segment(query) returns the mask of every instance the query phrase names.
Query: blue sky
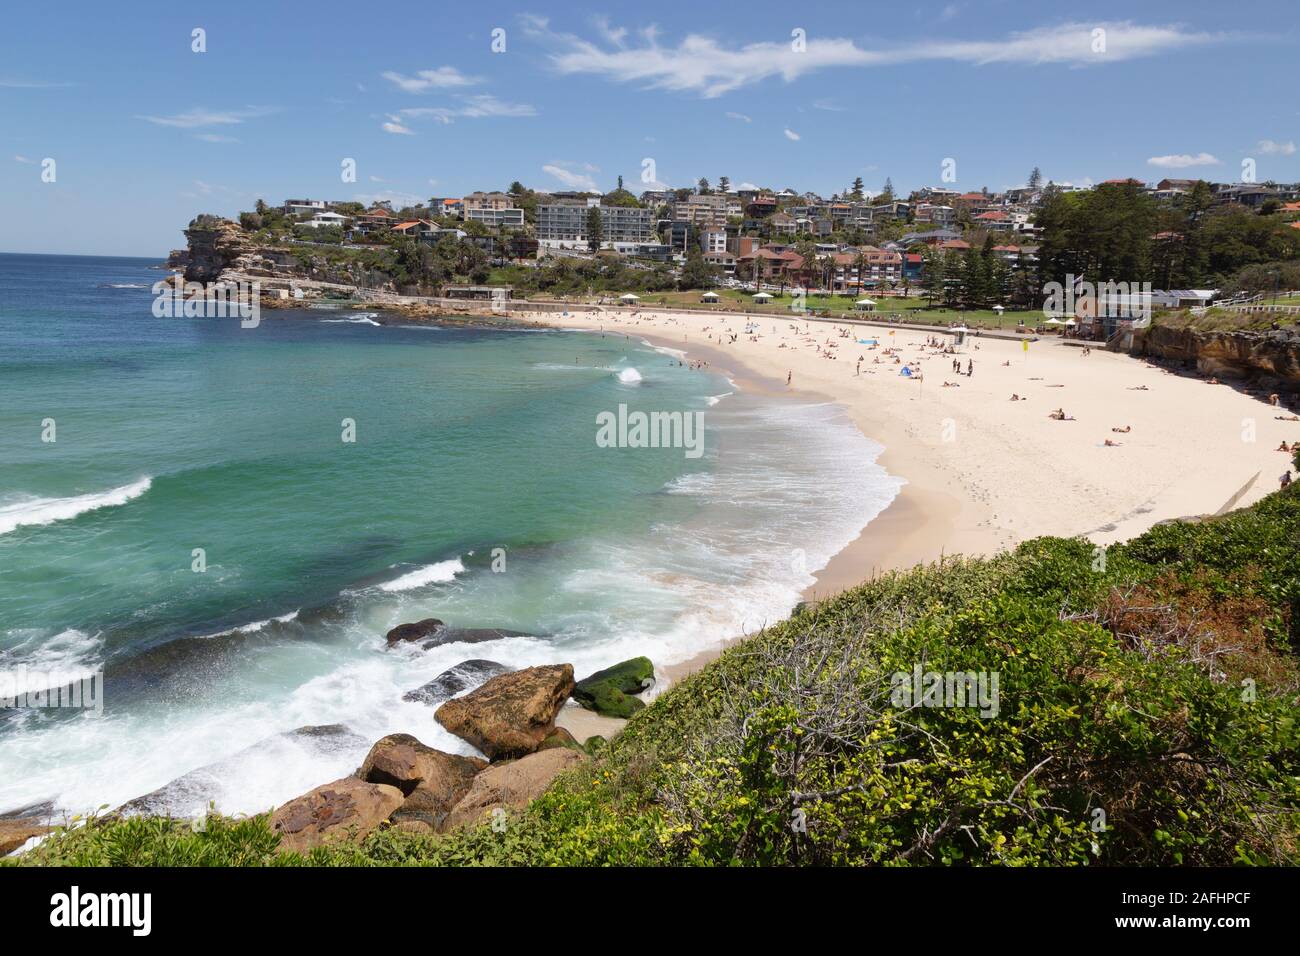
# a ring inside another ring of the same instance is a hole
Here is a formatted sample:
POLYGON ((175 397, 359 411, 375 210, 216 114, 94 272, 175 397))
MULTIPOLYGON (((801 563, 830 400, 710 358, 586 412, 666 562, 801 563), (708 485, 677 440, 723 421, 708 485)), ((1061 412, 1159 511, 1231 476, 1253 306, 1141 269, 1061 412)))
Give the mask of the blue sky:
POLYGON ((183 243, 182 228, 198 211, 231 215, 262 197, 413 200, 506 186, 514 179, 538 189, 612 188, 618 175, 638 190, 647 158, 658 182, 683 187, 702 177, 833 193, 860 175, 871 190, 890 178, 900 191, 939 181, 943 160, 956 160, 956 187, 998 189, 1023 182, 1036 164, 1047 178, 1082 183, 1130 175, 1151 182, 1167 176, 1238 180, 1243 158, 1255 159, 1258 179, 1300 180, 1300 109, 1296 47, 1300 14, 1292 0, 1238 7, 1221 3, 1109 2, 1061 5, 1039 2, 747 3, 367 3, 78 3, 8 5, 0 16, 0 251, 160 256, 183 243), (340 163, 355 158, 357 182, 341 182, 340 163), (192 52, 194 28, 206 31, 206 53, 192 52), (55 182, 41 182, 45 159, 55 160, 55 182), (492 52, 493 30, 504 30, 504 52, 492 52))

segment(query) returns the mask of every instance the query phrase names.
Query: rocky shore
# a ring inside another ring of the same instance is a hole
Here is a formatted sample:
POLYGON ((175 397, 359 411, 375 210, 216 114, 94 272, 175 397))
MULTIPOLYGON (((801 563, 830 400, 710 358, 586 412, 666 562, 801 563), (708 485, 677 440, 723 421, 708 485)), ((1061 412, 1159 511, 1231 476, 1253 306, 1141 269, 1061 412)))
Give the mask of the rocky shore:
MULTIPOLYGON (((543 792, 559 774, 587 759, 606 742, 598 735, 579 741, 555 720, 570 697, 597 713, 629 715, 645 705, 634 696, 653 684, 653 667, 647 659, 638 657, 575 682, 572 665, 565 663, 508 671, 493 661, 466 660, 405 697, 438 706, 433 719, 468 743, 487 758, 450 754, 427 746, 413 735, 398 732, 376 742, 354 774, 318 787, 278 807, 271 817, 271 828, 281 837, 281 849, 302 852, 334 840, 361 840, 381 825, 422 833, 441 833, 490 821, 496 829, 543 792)), ((426 621, 393 630, 422 638, 441 629, 426 621)))

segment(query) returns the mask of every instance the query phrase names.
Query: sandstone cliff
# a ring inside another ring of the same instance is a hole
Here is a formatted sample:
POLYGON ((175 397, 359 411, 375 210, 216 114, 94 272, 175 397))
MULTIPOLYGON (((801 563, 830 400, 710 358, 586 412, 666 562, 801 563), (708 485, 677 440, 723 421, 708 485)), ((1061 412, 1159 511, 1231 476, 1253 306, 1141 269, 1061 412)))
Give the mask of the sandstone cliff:
POLYGON ((1194 364, 1201 373, 1223 377, 1255 380, 1264 385, 1300 391, 1300 332, 1294 328, 1274 331, 1209 331, 1154 325, 1135 334, 1132 349, 1133 353, 1194 364))

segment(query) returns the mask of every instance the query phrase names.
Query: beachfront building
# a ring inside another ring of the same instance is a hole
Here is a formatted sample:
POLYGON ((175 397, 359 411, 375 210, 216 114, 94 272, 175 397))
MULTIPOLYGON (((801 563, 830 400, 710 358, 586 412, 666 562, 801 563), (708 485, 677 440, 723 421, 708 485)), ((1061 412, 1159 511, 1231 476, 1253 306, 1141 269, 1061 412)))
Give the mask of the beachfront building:
POLYGON ((743 216, 743 208, 738 198, 727 194, 715 194, 699 195, 693 194, 672 203, 671 214, 673 219, 687 222, 693 226, 722 228, 729 218, 739 218, 743 216))
POLYGON ((586 202, 574 201, 540 204, 537 210, 537 239, 542 248, 581 248, 587 245, 587 225, 590 208, 598 208, 601 216, 602 247, 629 252, 642 245, 653 243, 656 238, 653 229, 652 210, 638 207, 601 205, 599 197, 592 196, 586 202))
POLYGON ((503 210, 512 207, 512 201, 509 195, 499 192, 474 192, 463 197, 463 209, 467 216, 471 211, 482 210, 503 210))
POLYGON ((286 199, 282 207, 284 214, 289 216, 308 215, 314 216, 318 213, 326 211, 328 205, 325 201, 305 199, 286 199))

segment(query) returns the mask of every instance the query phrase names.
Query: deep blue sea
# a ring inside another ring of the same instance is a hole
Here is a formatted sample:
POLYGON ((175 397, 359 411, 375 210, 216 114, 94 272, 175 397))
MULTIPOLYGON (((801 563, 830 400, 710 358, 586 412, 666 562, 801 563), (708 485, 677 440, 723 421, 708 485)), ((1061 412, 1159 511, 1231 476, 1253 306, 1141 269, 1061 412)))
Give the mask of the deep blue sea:
POLYGON ((446 750, 468 750, 433 721, 431 708, 401 696, 466 658, 489 658, 513 667, 567 660, 581 674, 641 653, 665 665, 786 615, 817 571, 893 498, 900 483, 874 463, 881 447, 859 435, 839 408, 754 397, 632 337, 575 332, 448 328, 347 309, 264 312, 256 329, 232 319, 154 318, 150 286, 164 276, 149 259, 0 255, 0 674, 105 672, 103 714, 22 710, 0 717, 0 813, 44 803, 69 813, 120 804, 199 768, 210 768, 167 809, 187 815, 213 802, 225 812, 256 812, 354 769, 371 741, 400 730, 446 750), (680 448, 604 448, 596 442, 598 414, 629 410, 703 414, 703 455, 692 459, 680 448), (532 635, 430 649, 385 647, 384 633, 399 623, 433 616, 455 626, 508 628, 532 635), (343 723, 352 733, 324 742, 280 735, 299 726, 343 723))

